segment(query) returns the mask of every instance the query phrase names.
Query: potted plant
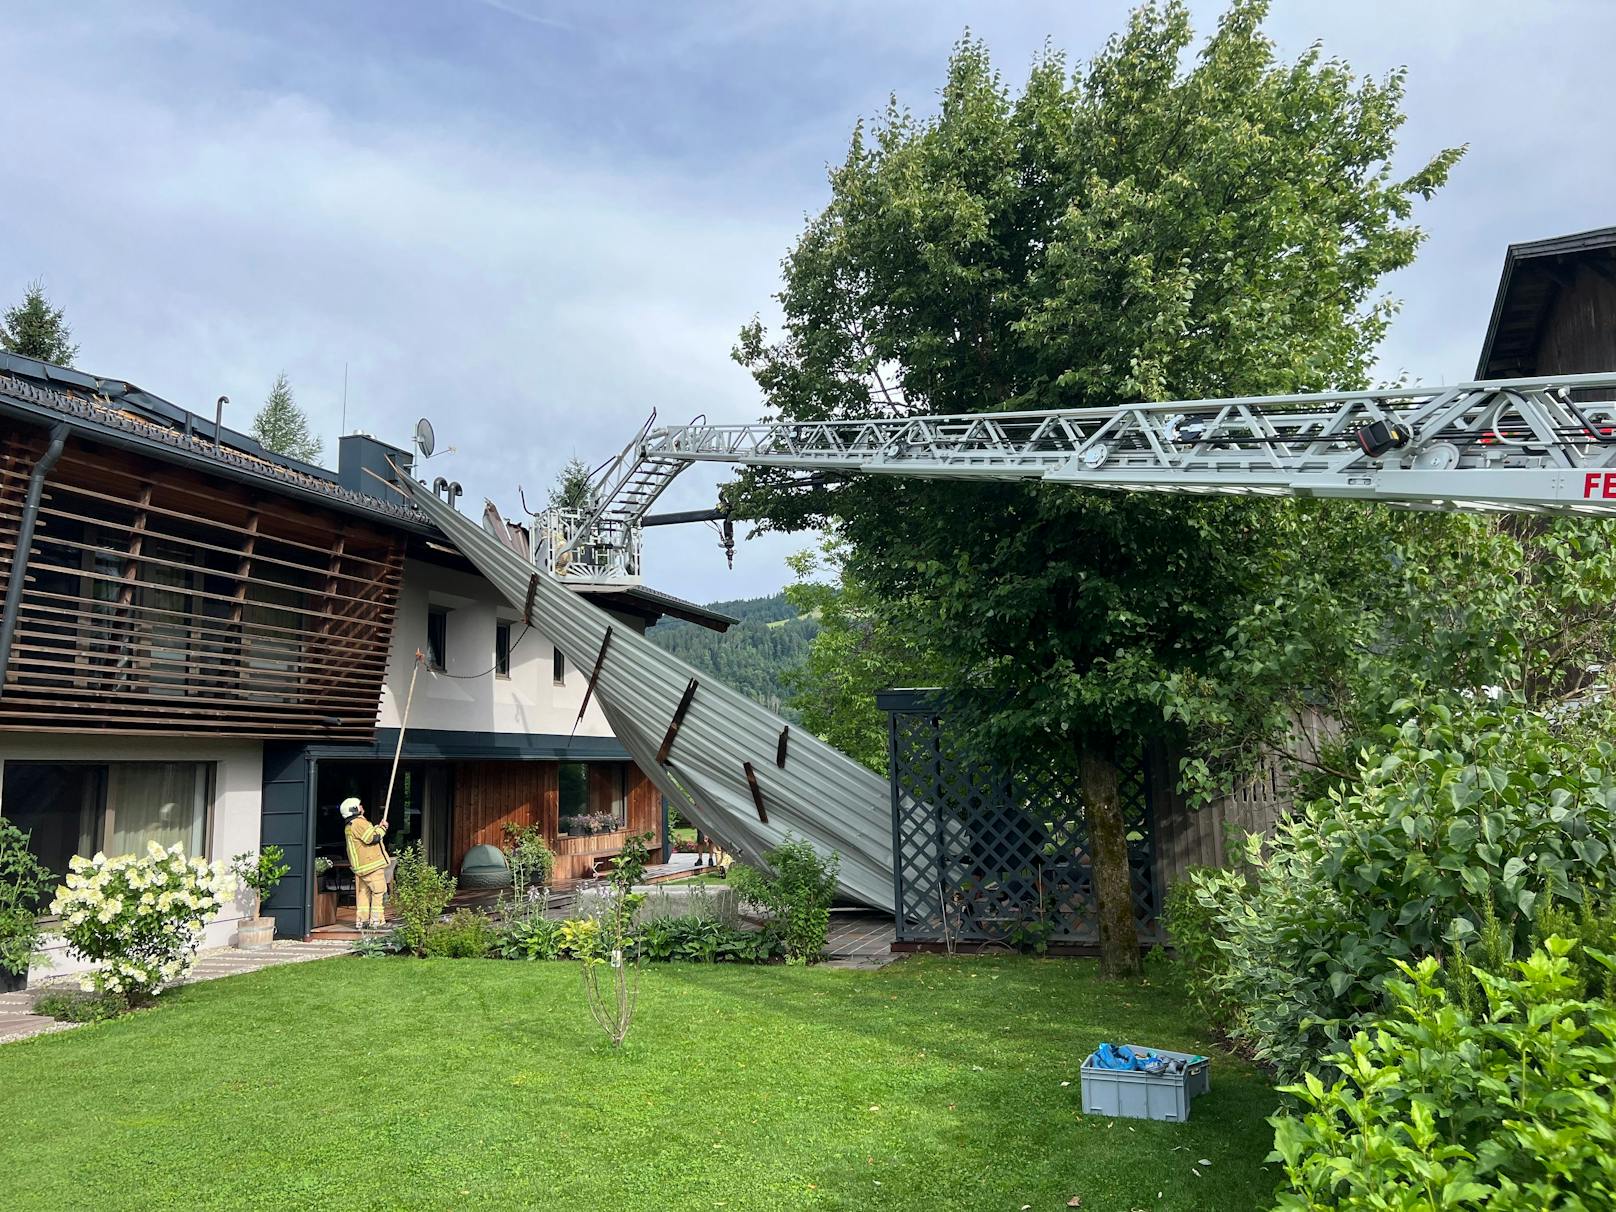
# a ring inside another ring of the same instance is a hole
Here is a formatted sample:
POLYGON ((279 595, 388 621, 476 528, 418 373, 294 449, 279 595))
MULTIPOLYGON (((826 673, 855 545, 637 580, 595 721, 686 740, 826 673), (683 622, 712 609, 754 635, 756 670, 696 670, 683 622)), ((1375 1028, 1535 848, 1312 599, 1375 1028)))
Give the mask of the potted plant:
POLYGON ((313 869, 315 881, 314 910, 314 924, 316 928, 335 924, 337 920, 337 892, 325 890, 322 885, 323 877, 334 867, 334 859, 322 856, 314 860, 313 869))
POLYGON ((29 835, 0 817, 0 993, 25 988, 29 967, 36 960, 41 932, 37 917, 38 909, 52 882, 51 872, 40 864, 28 848, 29 835))
POLYGON ((267 845, 255 857, 250 851, 233 857, 231 869, 239 881, 254 894, 255 917, 243 920, 238 930, 237 947, 244 949, 269 945, 274 939, 275 922, 273 918, 261 916, 263 902, 291 869, 289 865, 283 864, 284 853, 278 845, 267 845))

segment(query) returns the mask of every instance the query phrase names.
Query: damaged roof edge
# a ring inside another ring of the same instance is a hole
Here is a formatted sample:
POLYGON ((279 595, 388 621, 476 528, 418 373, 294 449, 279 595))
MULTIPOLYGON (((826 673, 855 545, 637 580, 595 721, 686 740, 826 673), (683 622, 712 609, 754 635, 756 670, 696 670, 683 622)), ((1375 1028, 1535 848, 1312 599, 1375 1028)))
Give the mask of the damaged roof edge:
POLYGON ((660 591, 641 586, 603 587, 597 583, 586 587, 577 587, 577 592, 601 607, 612 610, 622 598, 634 603, 646 612, 681 620, 721 633, 738 623, 739 619, 660 591))
MULTIPOLYGON (((400 505, 341 486, 333 471, 266 450, 256 440, 223 426, 218 434, 224 449, 215 449, 213 422, 121 380, 107 379, 19 355, 0 352, 0 414, 48 425, 62 420, 87 437, 167 461, 181 462, 222 477, 431 537, 453 542, 415 507, 400 505)), ((568 586, 604 605, 608 599, 653 619, 667 615, 724 633, 738 619, 644 586, 603 587, 568 586)))
POLYGON ((418 511, 345 489, 330 480, 226 448, 215 453, 211 435, 204 440, 151 422, 130 420, 122 425, 111 418, 108 407, 0 374, 0 413, 46 425, 62 421, 86 437, 171 462, 180 462, 253 487, 271 488, 293 498, 424 534, 438 534, 437 529, 418 511))

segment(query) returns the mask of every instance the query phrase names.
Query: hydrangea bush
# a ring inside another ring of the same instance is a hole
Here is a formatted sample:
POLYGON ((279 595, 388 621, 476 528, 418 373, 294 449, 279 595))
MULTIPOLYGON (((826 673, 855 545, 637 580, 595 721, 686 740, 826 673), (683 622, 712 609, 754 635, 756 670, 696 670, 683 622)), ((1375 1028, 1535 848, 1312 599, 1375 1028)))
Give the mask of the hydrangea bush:
POLYGON ((187 860, 179 844, 166 850, 153 841, 144 855, 73 857, 65 884, 59 888, 49 910, 60 917, 62 933, 74 954, 99 966, 81 979, 83 989, 121 994, 133 1002, 151 998, 187 973, 201 942, 206 923, 219 912, 233 894, 235 882, 227 866, 198 857, 187 860))

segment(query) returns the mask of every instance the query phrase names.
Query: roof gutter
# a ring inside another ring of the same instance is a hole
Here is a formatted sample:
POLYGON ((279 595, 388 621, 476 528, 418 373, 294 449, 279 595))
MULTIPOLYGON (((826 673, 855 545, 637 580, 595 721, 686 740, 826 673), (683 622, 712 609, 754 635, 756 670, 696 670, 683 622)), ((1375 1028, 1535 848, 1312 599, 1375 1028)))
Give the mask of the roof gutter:
POLYGON ((46 477, 63 452, 70 428, 67 422, 58 422, 51 428, 49 445, 35 464, 30 476, 27 493, 20 519, 15 550, 8 575, 6 593, 3 606, 0 610, 0 695, 4 694, 4 685, 22 597, 25 585, 28 562, 46 477))

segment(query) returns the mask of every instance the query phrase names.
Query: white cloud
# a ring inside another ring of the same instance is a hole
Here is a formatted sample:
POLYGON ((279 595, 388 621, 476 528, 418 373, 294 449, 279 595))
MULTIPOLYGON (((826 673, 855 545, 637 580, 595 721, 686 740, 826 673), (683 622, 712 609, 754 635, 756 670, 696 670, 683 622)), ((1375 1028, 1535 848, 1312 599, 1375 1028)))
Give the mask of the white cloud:
MULTIPOLYGON (((175 106, 159 91, 122 97, 114 108, 99 91, 64 86, 43 69, 26 82, 25 123, 49 121, 55 145, 71 149, 71 172, 54 156, 15 159, 0 218, 27 238, 19 280, 43 271, 78 329, 85 368, 125 377, 202 412, 220 392, 232 396, 234 422, 244 427, 276 372, 284 366, 334 453, 344 361, 349 364, 349 424, 402 443, 417 415, 428 414, 455 455, 434 459, 433 468, 515 512, 518 483, 534 501, 573 452, 592 463, 617 452, 655 405, 666 419, 752 415, 758 409, 750 381, 726 356, 736 329, 772 290, 775 264, 796 223, 745 218, 712 209, 686 181, 643 173, 615 175, 449 133, 375 128, 346 123, 308 96, 234 95, 221 108, 175 106)), ((778 543, 746 557, 732 579, 705 532, 658 531, 649 560, 653 582, 698 599, 772 591, 784 578, 778 543)), ((682 506, 711 502, 713 477, 695 477, 669 498, 682 506)))

